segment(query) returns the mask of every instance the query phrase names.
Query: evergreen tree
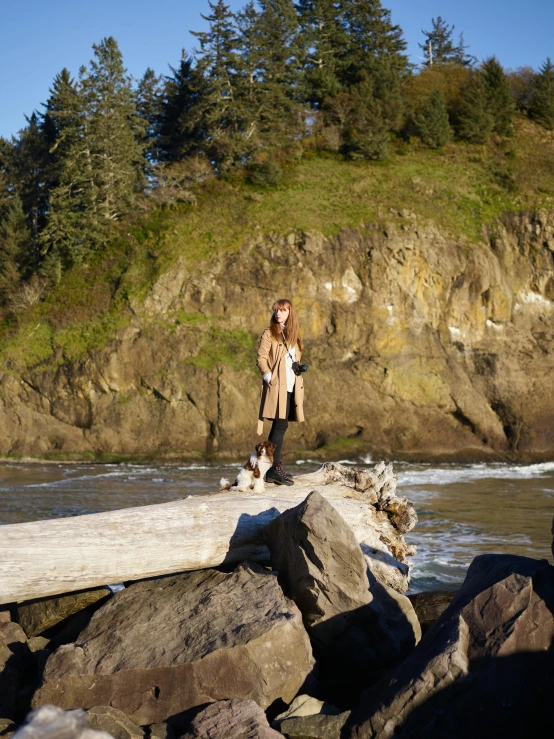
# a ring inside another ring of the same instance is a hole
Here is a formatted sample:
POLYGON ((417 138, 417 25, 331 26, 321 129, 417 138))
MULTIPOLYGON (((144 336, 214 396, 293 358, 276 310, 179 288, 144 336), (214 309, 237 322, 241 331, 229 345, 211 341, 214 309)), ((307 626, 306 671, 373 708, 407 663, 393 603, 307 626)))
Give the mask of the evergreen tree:
POLYGON ((440 148, 447 144, 451 137, 451 129, 446 104, 443 96, 439 90, 435 90, 421 105, 414 115, 414 121, 417 132, 423 143, 430 148, 440 148))
POLYGON ((345 58, 345 51, 347 47, 347 35, 344 21, 342 4, 334 0, 299 0, 296 6, 298 10, 302 34, 305 41, 306 49, 304 75, 305 99, 316 108, 320 108, 324 100, 335 96, 342 90, 339 78, 339 61, 345 58))
POLYGON ((476 59, 470 55, 466 54, 467 47, 464 43, 463 35, 461 33, 457 46, 453 40, 454 25, 450 26, 443 20, 441 16, 432 19, 432 29, 429 31, 421 30, 425 38, 424 43, 418 45, 423 52, 425 57, 424 66, 429 67, 436 64, 454 63, 463 66, 471 66, 476 59))
POLYGON ((511 93, 509 82, 502 67, 494 56, 485 61, 482 67, 482 71, 484 82, 488 92, 489 108, 493 118, 494 124, 493 130, 501 136, 511 136, 513 133, 513 118, 515 110, 515 105, 511 93))
POLYGON ((18 195, 14 195, 10 200, 5 200, 0 207, 0 305, 6 304, 21 280, 22 275, 31 273, 33 266, 30 259, 32 255, 32 243, 31 234, 23 208, 21 200, 18 195))
POLYGON ((49 160, 48 149, 42 132, 40 117, 35 111, 27 120, 27 126, 21 130, 11 146, 8 166, 9 180, 13 189, 19 196, 31 230, 33 247, 32 252, 32 262, 37 269, 40 261, 39 235, 45 223, 48 209, 48 197, 47 176, 49 160))
POLYGON ((263 63, 260 82, 260 96, 262 103, 259 120, 260 136, 261 143, 266 146, 285 146, 302 135, 301 106, 301 73, 303 61, 303 48, 299 30, 298 16, 291 0, 259 0, 260 16, 258 28, 260 48, 263 49, 263 63))
POLYGON ((143 187, 143 154, 140 139, 142 130, 134 102, 130 79, 126 73, 116 41, 111 37, 94 46, 95 57, 91 62, 90 71, 83 67, 80 72, 78 113, 65 121, 64 136, 70 144, 61 164, 60 181, 52 193, 47 227, 41 235, 44 253, 52 260, 61 260, 66 265, 83 258, 88 251, 104 244, 111 224, 130 208, 143 187))
POLYGON ((159 116, 156 125, 158 133, 157 156, 162 162, 179 161, 191 155, 202 151, 206 135, 204 127, 204 110, 208 103, 208 84, 201 73, 194 65, 192 59, 183 52, 178 68, 170 67, 173 76, 165 78, 161 95, 159 116))
POLYGON ((485 143, 489 138, 494 128, 494 119, 490 109, 488 92, 483 75, 479 70, 472 73, 462 95, 456 121, 456 129, 459 137, 473 143, 485 143))
POLYGON ((209 23, 209 30, 205 32, 193 32, 200 42, 200 49, 196 52, 198 57, 198 69, 207 82, 203 114, 203 128, 205 133, 204 146, 209 157, 220 171, 224 171, 240 163, 243 158, 243 142, 240 114, 240 104, 237 98, 237 68, 239 63, 237 47, 238 41, 234 15, 222 0, 215 2, 208 0, 211 14, 201 16, 209 23))
POLYGON ((142 123, 141 127, 143 132, 141 139, 147 161, 151 164, 159 159, 158 133, 158 122, 160 118, 160 114, 162 91, 162 79, 149 67, 138 83, 134 96, 137 113, 142 123))
POLYGON ((554 130, 554 66, 550 58, 547 58, 540 69, 533 82, 532 93, 532 100, 530 108, 531 115, 534 119, 548 130, 554 130))
POLYGON ((51 190, 59 184, 63 163, 65 159, 75 142, 74 135, 79 125, 79 117, 82 112, 82 102, 79 97, 79 90, 68 70, 64 68, 55 78, 42 116, 41 127, 45 143, 49 153, 46 176, 48 190, 51 190))
POLYGON ((237 39, 237 48, 238 54, 237 65, 236 100, 242 129, 246 144, 246 157, 256 149, 259 143, 260 124, 261 112, 264 106, 262 83, 265 57, 260 15, 253 0, 250 0, 243 9, 236 14, 237 39))
POLYGON ((401 27, 392 23, 390 11, 382 7, 380 0, 341 0, 346 36, 346 47, 340 62, 340 81, 345 86, 358 84, 366 73, 372 74, 377 70, 382 62, 386 61, 388 69, 398 74, 404 74, 408 67, 408 59, 405 53, 407 47, 401 27))
POLYGON ((374 81, 368 74, 364 74, 360 83, 350 90, 350 106, 343 136, 344 143, 343 150, 353 159, 383 160, 387 158, 390 126, 384 114, 382 102, 376 97, 374 81))

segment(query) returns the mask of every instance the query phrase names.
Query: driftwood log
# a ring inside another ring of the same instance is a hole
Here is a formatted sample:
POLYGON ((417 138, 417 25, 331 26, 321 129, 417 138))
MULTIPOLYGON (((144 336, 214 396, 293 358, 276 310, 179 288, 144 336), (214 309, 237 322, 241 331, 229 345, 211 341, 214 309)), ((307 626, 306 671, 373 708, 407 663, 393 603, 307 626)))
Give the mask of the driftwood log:
POLYGON ((337 463, 326 463, 316 472, 296 477, 294 487, 278 487, 267 485, 265 494, 226 491, 205 496, 192 496, 173 502, 68 518, 0 526, 0 604, 49 596, 109 584, 251 560, 262 562, 270 559, 261 535, 262 528, 280 513, 300 503, 312 490, 316 490, 329 500, 354 531, 370 569, 378 580, 403 593, 408 588, 409 570, 405 557, 415 553, 405 543, 402 534, 412 528, 417 520, 413 506, 405 499, 396 497, 396 478, 391 465, 380 464, 365 470, 344 467, 337 463))

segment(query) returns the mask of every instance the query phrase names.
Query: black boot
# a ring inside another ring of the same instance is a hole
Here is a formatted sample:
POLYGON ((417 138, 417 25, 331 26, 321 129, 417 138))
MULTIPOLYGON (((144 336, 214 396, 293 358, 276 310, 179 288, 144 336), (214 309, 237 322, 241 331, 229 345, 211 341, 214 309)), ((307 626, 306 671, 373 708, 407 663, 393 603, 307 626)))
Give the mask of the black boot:
POLYGON ((285 485, 290 486, 294 485, 293 480, 284 472, 281 461, 271 467, 266 474, 265 478, 266 482, 270 482, 279 485, 285 485))

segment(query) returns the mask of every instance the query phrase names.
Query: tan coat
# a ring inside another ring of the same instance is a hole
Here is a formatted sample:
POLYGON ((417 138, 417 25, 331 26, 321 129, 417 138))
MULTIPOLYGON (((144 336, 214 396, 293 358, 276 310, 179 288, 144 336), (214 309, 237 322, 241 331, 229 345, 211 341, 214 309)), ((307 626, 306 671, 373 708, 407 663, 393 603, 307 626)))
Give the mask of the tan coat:
MULTIPOLYGON (((258 435, 263 434, 263 419, 286 418, 287 391, 286 372, 286 348, 283 342, 278 342, 272 337, 270 329, 266 329, 261 337, 257 358, 257 365, 263 377, 269 372, 273 373, 269 385, 263 381, 258 424, 258 435)), ((304 421, 303 405, 304 391, 303 376, 301 375, 296 378, 293 397, 291 401, 296 407, 292 410, 292 414, 296 421, 304 421)), ((301 352, 296 346, 296 362, 301 360, 301 352)))

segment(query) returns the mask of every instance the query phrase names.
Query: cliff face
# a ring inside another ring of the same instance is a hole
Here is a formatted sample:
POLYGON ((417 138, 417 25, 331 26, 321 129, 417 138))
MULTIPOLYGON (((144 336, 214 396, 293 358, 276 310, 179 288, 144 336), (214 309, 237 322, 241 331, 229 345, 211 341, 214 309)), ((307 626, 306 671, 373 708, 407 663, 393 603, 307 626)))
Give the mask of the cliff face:
POLYGON ((211 452, 235 454, 254 447, 260 384, 254 361, 258 337, 269 321, 271 303, 278 297, 290 297, 299 310, 306 344, 306 424, 292 424, 286 448, 313 449, 349 438, 333 449, 343 452, 357 443, 368 452, 397 458, 538 459, 554 457, 554 394, 551 390, 554 360, 554 213, 510 215, 475 244, 455 238, 405 212, 390 216, 390 223, 342 231, 334 238, 299 233, 261 238, 239 251, 190 268, 180 264, 158 279, 144 302, 134 304, 131 322, 105 349, 75 364, 47 362, 19 376, 7 372, 0 379, 0 453, 16 455, 105 452, 183 456, 211 452))

